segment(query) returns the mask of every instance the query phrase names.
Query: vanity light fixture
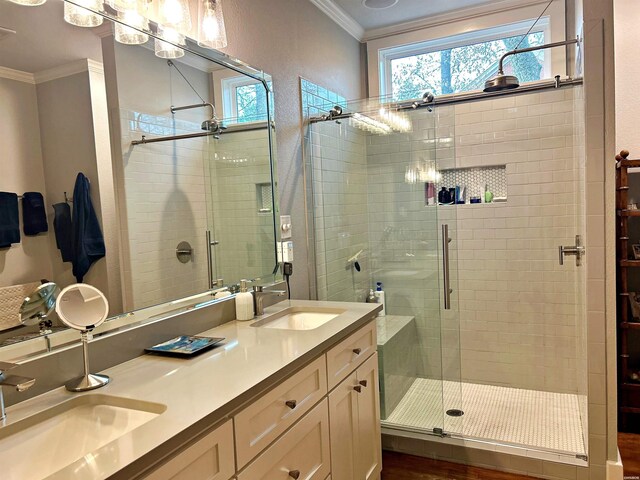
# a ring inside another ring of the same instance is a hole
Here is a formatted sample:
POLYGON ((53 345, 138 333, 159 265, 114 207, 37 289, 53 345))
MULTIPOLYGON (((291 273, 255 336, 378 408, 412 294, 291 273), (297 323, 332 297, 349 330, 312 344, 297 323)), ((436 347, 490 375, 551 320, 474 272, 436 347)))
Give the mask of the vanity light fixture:
POLYGON ((149 40, 149 35, 139 30, 148 30, 148 20, 136 10, 127 10, 122 12, 118 12, 118 19, 127 25, 119 23, 115 23, 115 40, 122 44, 133 45, 140 45, 145 43, 149 40))
MULTIPOLYGON (((170 28, 181 34, 188 34, 192 28, 190 9, 187 0, 161 0, 157 7, 156 16, 157 22, 164 27, 166 30, 170 28)), ((171 41, 168 37, 167 40, 171 41)))
POLYGON ((227 47, 227 39, 222 7, 222 0, 199 0, 198 7, 198 28, 197 37, 198 45, 205 48, 216 49, 227 47))
POLYGON ((183 49, 176 46, 174 44, 185 45, 185 37, 176 30, 172 28, 158 25, 158 35, 166 40, 166 41, 155 39, 155 55, 160 58, 171 59, 179 58, 185 55, 185 51, 183 49))
POLYGON ((103 17, 93 12, 102 10, 102 0, 74 0, 74 4, 64 1, 64 20, 70 24, 81 27, 95 27, 101 25, 103 22, 103 17))

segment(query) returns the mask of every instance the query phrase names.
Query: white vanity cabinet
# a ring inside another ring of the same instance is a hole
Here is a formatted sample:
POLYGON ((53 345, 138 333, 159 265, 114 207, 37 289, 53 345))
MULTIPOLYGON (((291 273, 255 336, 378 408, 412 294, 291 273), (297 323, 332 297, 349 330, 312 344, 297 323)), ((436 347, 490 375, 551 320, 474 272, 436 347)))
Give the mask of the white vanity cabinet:
POLYGON ((151 473, 145 476, 144 480, 229 480, 234 476, 235 471, 232 422, 229 420, 221 426, 186 448, 151 473))
POLYGON ((379 480, 381 468, 381 448, 376 329, 375 316, 368 323, 320 355, 280 383, 230 415, 231 419, 217 429, 191 444, 144 478, 153 480, 379 480))
POLYGON ((377 354, 373 354, 329 394, 329 410, 331 439, 332 475, 333 480, 377 480, 381 471, 381 444, 379 412, 378 369, 377 354))

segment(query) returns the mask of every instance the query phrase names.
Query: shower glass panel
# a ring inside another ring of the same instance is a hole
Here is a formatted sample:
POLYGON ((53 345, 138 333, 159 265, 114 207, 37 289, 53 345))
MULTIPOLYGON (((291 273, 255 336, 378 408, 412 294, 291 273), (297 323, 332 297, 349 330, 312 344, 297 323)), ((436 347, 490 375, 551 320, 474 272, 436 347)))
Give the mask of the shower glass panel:
MULTIPOLYGON (((317 118, 310 123, 309 148, 313 178, 317 289, 319 299, 363 301, 369 288, 382 281, 386 293, 387 315, 378 322, 383 433, 404 435, 446 434, 442 441, 479 442, 500 445, 501 452, 579 465, 587 462, 586 267, 589 257, 566 256, 560 265, 558 246, 585 245, 584 104, 581 85, 465 101, 457 97, 436 103, 433 113, 424 108, 403 111, 411 131, 375 133, 358 129, 358 122, 346 117, 326 120, 327 104, 309 113, 317 118), (437 189, 465 187, 465 204, 429 205, 426 184, 434 182, 437 189), (450 235, 448 262, 451 286, 451 309, 445 309, 442 226, 446 225, 450 235)), ((381 104, 370 100, 346 104, 344 111, 379 118, 381 104)))
POLYGON ((245 278, 252 279, 263 278, 273 271, 276 264, 274 249, 274 214, 275 208, 271 176, 270 151, 267 122, 257 122, 243 125, 223 120, 223 124, 228 123, 229 127, 217 138, 209 137, 209 149, 205 156, 206 202, 211 258, 211 277, 217 287, 245 278))
MULTIPOLYGON (((441 169, 455 166, 453 138, 453 110, 445 108, 433 113, 425 108, 410 113, 392 112, 395 122, 389 130, 378 124, 390 107, 376 99, 349 103, 343 107, 343 119, 311 122, 308 147, 311 157, 315 231, 315 250, 318 298, 322 300, 362 302, 379 281, 385 291, 386 315, 378 318, 378 344, 382 422, 437 435, 450 428, 445 420, 447 408, 460 409, 462 402, 460 386, 459 327, 457 312, 457 256, 455 252, 456 210, 453 205, 438 205, 437 198, 441 169), (444 308, 444 270, 447 266, 452 290, 450 310, 444 308), (410 398, 419 398, 420 408, 414 408, 403 401, 408 394, 410 398), (443 244, 443 228, 449 226, 450 243, 443 244), (445 264, 443 254, 445 245, 450 249, 449 264, 445 264)), ((310 117, 319 112, 327 112, 332 106, 310 107, 310 117)), ((456 424, 461 427, 463 419, 456 416, 456 424)))

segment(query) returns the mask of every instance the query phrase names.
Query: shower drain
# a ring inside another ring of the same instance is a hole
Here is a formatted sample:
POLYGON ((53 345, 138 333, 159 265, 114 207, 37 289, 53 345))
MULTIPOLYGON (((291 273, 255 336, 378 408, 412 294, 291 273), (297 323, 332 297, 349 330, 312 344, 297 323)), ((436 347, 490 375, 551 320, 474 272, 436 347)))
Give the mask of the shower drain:
POLYGON ((460 417, 464 415, 464 413, 462 410, 456 409, 450 409, 446 411, 446 414, 449 416, 456 417, 460 417))

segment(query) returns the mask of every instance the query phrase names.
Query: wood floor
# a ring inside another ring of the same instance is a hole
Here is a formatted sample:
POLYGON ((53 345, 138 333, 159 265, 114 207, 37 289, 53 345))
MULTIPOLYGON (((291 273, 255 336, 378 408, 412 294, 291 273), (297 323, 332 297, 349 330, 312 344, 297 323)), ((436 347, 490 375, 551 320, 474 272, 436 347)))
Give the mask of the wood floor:
MULTIPOLYGON (((500 472, 492 470, 429 459, 387 451, 383 451, 383 465, 382 480, 531 480, 535 477, 500 472)), ((624 474, 628 479, 640 475, 640 434, 619 433, 618 438, 618 444, 624 467, 624 474)))
POLYGON ((618 433, 618 444, 624 468, 624 473, 625 477, 629 477, 640 476, 640 434, 618 433))
POLYGON ((492 470, 424 458, 387 451, 383 451, 383 463, 382 480, 532 480, 532 477, 500 472, 492 470))

